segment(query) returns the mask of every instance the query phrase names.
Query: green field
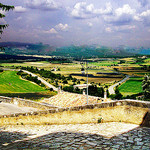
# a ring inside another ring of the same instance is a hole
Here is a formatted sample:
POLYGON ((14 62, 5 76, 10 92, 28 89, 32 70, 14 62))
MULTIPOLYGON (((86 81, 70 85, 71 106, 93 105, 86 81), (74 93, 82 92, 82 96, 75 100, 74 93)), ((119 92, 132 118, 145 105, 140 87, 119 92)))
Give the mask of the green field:
POLYGON ((119 90, 123 95, 124 96, 135 94, 141 93, 142 91, 142 80, 144 79, 140 78, 131 78, 128 80, 123 84, 119 87, 119 90))
POLYGON ((91 65, 100 66, 106 66, 117 65, 118 63, 118 61, 102 61, 100 62, 92 62, 88 63, 91 65))
POLYGON ((39 92, 46 91, 45 89, 37 85, 25 80, 20 79, 18 75, 16 73, 18 72, 14 71, 5 71, 1 73, 0 74, 0 93, 30 93, 39 92))

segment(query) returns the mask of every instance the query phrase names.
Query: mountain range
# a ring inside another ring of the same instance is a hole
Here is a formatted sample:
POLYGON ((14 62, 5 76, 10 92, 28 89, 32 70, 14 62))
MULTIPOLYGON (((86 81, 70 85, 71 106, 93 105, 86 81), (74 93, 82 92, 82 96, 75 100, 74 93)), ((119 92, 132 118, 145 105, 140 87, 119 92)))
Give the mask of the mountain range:
POLYGON ((47 44, 38 43, 32 44, 34 43, 27 43, 9 42, 1 42, 0 45, 0 47, 4 47, 5 49, 5 54, 14 55, 22 54, 23 55, 40 55, 59 56, 72 57, 77 58, 81 58, 102 57, 123 57, 139 55, 150 55, 150 48, 145 48, 143 47, 139 48, 135 48, 124 46, 119 46, 115 48, 108 47, 104 46, 94 45, 85 45, 77 46, 73 45, 61 47, 54 47, 47 44))

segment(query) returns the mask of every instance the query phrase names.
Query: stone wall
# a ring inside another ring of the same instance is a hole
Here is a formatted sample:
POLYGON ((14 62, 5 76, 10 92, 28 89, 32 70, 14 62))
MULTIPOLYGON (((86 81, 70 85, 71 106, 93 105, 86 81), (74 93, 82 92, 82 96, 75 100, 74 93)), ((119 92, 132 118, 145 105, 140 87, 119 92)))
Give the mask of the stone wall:
POLYGON ((48 110, 54 108, 52 109, 58 108, 49 104, 44 104, 40 103, 30 100, 23 99, 19 98, 12 98, 8 97, 0 96, 0 101, 7 103, 11 103, 21 107, 31 107, 36 108, 42 110, 48 110))
POLYGON ((10 124, 70 124, 83 123, 81 124, 88 123, 109 122, 123 122, 137 124, 150 127, 150 102, 141 101, 133 100, 120 100, 122 101, 107 102, 98 104, 81 106, 75 107, 65 108, 61 108, 51 109, 43 111, 33 112, 21 114, 14 114, 10 115, 0 116, 0 123, 1 125, 10 124))

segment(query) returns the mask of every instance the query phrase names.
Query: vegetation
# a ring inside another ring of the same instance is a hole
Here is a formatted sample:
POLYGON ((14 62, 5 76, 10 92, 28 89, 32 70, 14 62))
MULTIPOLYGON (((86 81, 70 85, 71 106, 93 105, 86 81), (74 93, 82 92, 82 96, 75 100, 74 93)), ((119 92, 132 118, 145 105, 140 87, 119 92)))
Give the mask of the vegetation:
POLYGON ((19 75, 24 79, 31 81, 43 87, 45 87, 45 86, 40 80, 39 81, 37 76, 34 77, 30 74, 24 73, 23 71, 19 71, 18 73, 17 71, 17 75, 19 75))
POLYGON ((120 93, 118 85, 115 90, 115 94, 109 95, 110 98, 113 99, 121 100, 123 97, 124 96, 120 93))
POLYGON ((146 99, 150 99, 150 79, 148 75, 145 75, 144 80, 143 78, 142 86, 144 93, 144 98, 146 99))
MULTIPOLYGON (((1 3, 0 4, 0 19, 5 17, 4 13, 2 12, 5 11, 9 11, 10 9, 14 9, 14 6, 5 5, 1 3), (2 10, 2 11, 1 12, 1 10, 2 10)), ((0 24, 0 34, 2 34, 4 29, 8 27, 8 24, 0 24)), ((0 46, 0 50, 4 50, 4 48, 0 46)), ((1 36, 0 38, 1 40, 1 36)))
MULTIPOLYGON (((104 88, 102 87, 97 87, 97 85, 90 85, 88 88, 88 94, 92 96, 103 97, 104 97, 104 88)), ((78 87, 74 88, 73 86, 66 86, 62 88, 64 89, 62 90, 74 93, 82 94, 84 89, 86 95, 87 90, 85 88, 83 89, 79 89, 78 87)))
MULTIPOLYGON (((2 13, 1 12, 4 11, 9 11, 10 9, 14 9, 14 6, 5 5, 1 3, 0 4, 0 10, 3 10, 0 12, 0 18, 4 18, 6 16, 2 13)), ((0 24, 0 34, 2 34, 4 29, 9 26, 7 25, 9 24, 0 24)))
POLYGON ((45 88, 43 88, 39 86, 28 81, 23 80, 18 77, 20 76, 18 76, 16 71, 5 71, 1 73, 0 74, 0 93, 28 93, 37 92, 46 91, 45 88))
POLYGON ((4 71, 0 73, 0 95, 14 97, 18 97, 32 99, 39 99, 45 97, 51 97, 51 96, 56 94, 56 92, 52 92, 38 85, 25 80, 20 79, 16 71, 4 71))
POLYGON ((142 81, 143 79, 139 77, 132 77, 119 87, 119 89, 120 93, 124 95, 125 96, 129 95, 136 94, 143 92, 142 87, 142 81))

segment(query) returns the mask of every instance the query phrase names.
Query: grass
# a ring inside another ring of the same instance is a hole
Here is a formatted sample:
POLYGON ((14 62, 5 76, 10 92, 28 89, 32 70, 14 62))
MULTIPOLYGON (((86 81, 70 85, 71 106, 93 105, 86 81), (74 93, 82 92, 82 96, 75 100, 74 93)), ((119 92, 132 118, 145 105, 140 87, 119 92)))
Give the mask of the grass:
POLYGON ((136 78, 131 78, 128 80, 123 84, 119 87, 119 91, 125 96, 135 94, 141 93, 142 91, 142 80, 144 79, 140 78, 134 77, 136 78))
POLYGON ((28 81, 20 79, 18 75, 16 73, 18 72, 14 71, 5 71, 1 73, 0 74, 0 93, 30 93, 39 92, 46 91, 46 89, 39 86, 28 81))

